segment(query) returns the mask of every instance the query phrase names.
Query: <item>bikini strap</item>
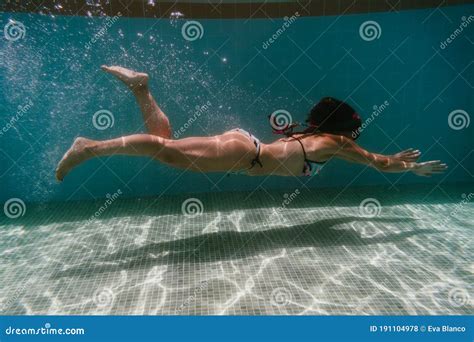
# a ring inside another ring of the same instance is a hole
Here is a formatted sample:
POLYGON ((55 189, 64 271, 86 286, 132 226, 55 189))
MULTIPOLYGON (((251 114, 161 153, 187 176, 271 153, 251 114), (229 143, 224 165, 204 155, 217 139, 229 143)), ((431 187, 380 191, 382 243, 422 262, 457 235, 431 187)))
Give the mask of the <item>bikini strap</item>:
POLYGON ((300 140, 300 139, 296 137, 291 137, 294 139, 299 142, 299 143, 301 146, 304 156, 304 160, 307 161, 307 157, 305 149, 303 144, 300 140))
POLYGON ((251 168, 252 168, 257 164, 261 167, 263 167, 263 165, 260 160, 260 151, 261 147, 259 143, 257 143, 254 139, 254 143, 256 147, 256 152, 257 152, 256 156, 251 162, 251 168))

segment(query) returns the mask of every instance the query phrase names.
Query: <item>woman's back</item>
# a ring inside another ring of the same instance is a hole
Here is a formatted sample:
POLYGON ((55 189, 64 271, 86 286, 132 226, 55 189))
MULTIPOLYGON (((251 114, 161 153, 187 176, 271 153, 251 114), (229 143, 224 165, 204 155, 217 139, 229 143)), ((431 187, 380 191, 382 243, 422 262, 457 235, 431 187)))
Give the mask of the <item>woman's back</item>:
POLYGON ((314 134, 296 133, 293 135, 279 139, 269 144, 262 144, 261 157, 263 168, 253 168, 248 174, 253 175, 267 174, 271 173, 276 175, 291 176, 301 176, 304 172, 305 160, 310 160, 316 162, 325 162, 330 156, 328 155, 330 142, 337 138, 337 136, 323 133, 314 134))

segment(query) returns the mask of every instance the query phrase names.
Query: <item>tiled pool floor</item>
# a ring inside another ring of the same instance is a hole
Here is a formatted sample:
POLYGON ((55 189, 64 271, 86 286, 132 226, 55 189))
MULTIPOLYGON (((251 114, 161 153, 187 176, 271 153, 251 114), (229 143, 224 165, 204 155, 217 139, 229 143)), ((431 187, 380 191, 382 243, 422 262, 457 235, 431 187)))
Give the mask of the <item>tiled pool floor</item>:
POLYGON ((28 205, 24 217, 12 219, 3 216, 0 220, 0 308, 3 314, 149 314, 167 315, 184 314, 198 315, 219 314, 243 315, 304 314, 469 314, 473 312, 474 259, 473 248, 474 205, 470 197, 474 184, 441 187, 407 186, 396 192, 380 187, 347 189, 343 192, 334 189, 305 191, 209 194, 141 199, 116 199, 103 210, 105 201, 59 203, 28 205), (193 216, 193 208, 202 213, 193 216))

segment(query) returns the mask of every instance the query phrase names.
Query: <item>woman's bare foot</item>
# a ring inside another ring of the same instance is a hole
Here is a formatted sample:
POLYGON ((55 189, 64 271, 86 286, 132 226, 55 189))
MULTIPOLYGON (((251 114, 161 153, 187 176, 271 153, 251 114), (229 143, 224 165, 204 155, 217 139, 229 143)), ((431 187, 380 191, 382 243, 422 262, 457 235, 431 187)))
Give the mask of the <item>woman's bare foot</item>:
POLYGON ((104 71, 109 73, 115 76, 126 84, 132 91, 137 88, 142 87, 147 85, 149 76, 145 73, 141 73, 128 69, 118 66, 110 66, 102 65, 101 67, 104 71))
POLYGON ((66 153, 58 164, 56 171, 56 177, 58 181, 62 181, 67 174, 76 166, 90 157, 90 154, 87 148, 93 145, 93 141, 85 138, 79 137, 75 139, 72 145, 66 153))

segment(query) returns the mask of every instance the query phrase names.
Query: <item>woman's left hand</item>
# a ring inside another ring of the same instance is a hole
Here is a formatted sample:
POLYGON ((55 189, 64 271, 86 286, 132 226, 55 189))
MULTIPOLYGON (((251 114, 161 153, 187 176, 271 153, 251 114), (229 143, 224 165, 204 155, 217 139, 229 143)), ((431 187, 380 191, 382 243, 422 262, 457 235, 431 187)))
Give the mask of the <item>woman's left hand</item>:
POLYGON ((412 172, 419 176, 429 177, 434 174, 440 174, 446 171, 447 167, 447 165, 438 160, 435 161, 431 161, 419 163, 415 163, 415 165, 413 169, 412 168, 412 172))

